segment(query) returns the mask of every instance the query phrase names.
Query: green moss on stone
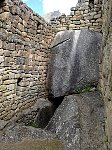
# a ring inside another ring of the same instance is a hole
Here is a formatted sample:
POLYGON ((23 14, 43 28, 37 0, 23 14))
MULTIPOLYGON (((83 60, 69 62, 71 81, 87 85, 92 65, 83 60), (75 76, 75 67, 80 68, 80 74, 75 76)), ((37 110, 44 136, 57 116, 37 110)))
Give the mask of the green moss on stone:
POLYGON ((74 90, 74 93, 77 94, 88 92, 90 92, 96 90, 96 88, 92 85, 87 85, 83 87, 80 87, 74 90))

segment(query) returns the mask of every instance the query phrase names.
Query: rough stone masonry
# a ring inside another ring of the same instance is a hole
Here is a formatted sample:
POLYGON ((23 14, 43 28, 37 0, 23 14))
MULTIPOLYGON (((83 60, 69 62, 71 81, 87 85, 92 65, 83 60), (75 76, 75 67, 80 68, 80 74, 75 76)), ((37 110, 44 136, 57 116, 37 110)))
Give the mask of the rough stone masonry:
POLYGON ((67 29, 71 30, 88 29, 100 32, 102 31, 102 1, 100 0, 80 0, 76 7, 72 7, 71 10, 70 15, 66 16, 65 14, 61 15, 60 17, 51 19, 51 24, 55 27, 57 32, 62 31, 67 29))
POLYGON ((112 0, 103 0, 103 9, 101 9, 101 0, 80 0, 76 8, 74 6, 71 10, 71 14, 67 17, 64 15, 51 21, 52 27, 48 24, 37 14, 36 14, 22 2, 19 0, 5 0, 3 4, 3 0, 0 3, 0 120, 9 120, 18 113, 34 104, 37 99, 47 96, 47 93, 45 85, 46 84, 47 68, 47 64, 49 59, 50 53, 48 48, 55 34, 54 29, 60 30, 77 29, 88 28, 92 30, 96 30, 103 33, 103 54, 101 54, 101 65, 100 69, 101 75, 100 84, 103 95, 105 102, 106 109, 107 115, 107 127, 108 145, 111 150, 112 148, 112 129, 111 125, 112 119, 112 85, 112 62, 111 48, 112 38, 111 34, 112 30, 112 0), (103 31, 102 28, 102 11, 103 13, 103 31))
POLYGON ((47 96, 47 93, 45 87, 47 72, 47 65, 50 52, 48 49, 50 43, 53 38, 54 32, 51 26, 46 23, 38 14, 36 14, 20 0, 6 0, 0 6, 0 120, 8 120, 11 118, 17 113, 33 105, 37 99, 42 98, 47 96))
MULTIPOLYGON (((0 9, 0 119, 5 121, 9 120, 14 116, 23 110, 28 108, 34 104, 39 98, 43 98, 47 97, 46 81, 47 79, 47 66, 50 54, 49 46, 54 36, 57 31, 54 25, 52 26, 46 23, 43 18, 36 14, 25 4, 20 0, 6 0, 3 2, 1 2, 0 9)), ((95 3, 93 8, 89 8, 90 3, 85 1, 78 4, 76 8, 72 8, 72 19, 71 17, 67 20, 70 22, 69 29, 77 29, 90 26, 92 23, 91 29, 98 29, 98 31, 101 31, 101 6, 99 2, 95 3), (77 28, 74 28, 73 24, 77 22, 82 21, 82 16, 84 20, 85 18, 84 24, 78 24, 77 28), (92 16, 92 18, 88 18, 87 15, 92 16), (94 24, 95 21, 99 23, 94 24)))

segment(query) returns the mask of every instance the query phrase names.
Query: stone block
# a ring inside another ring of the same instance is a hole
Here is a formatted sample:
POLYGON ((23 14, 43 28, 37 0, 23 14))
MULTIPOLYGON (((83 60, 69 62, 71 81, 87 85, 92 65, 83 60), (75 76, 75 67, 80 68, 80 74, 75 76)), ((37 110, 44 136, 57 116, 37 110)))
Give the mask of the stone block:
POLYGON ((102 141, 103 138, 105 134, 104 128, 103 127, 105 122, 104 109, 104 104, 100 93, 96 91, 94 92, 92 92, 82 93, 78 95, 70 95, 65 97, 63 101, 59 106, 55 112, 47 127, 45 129, 57 135, 58 138, 64 141, 66 147, 64 148, 67 150, 90 150, 94 149, 104 150, 104 145, 102 141))
POLYGON ((99 76, 99 52, 101 44, 102 35, 99 33, 95 32, 85 29, 81 30, 75 31, 64 31, 57 33, 56 37, 52 43, 51 56, 52 56, 49 64, 48 75, 48 85, 49 95, 53 96, 54 97, 58 97, 63 96, 69 93, 69 92, 78 88, 80 88, 89 84, 92 85, 96 85, 98 84, 99 76))
POLYGON ((4 12, 0 14, 0 19, 1 21, 5 21, 8 20, 11 15, 11 13, 9 12, 4 12))
POLYGON ((2 47, 2 41, 0 39, 0 50, 2 47))
POLYGON ((6 90, 7 89, 6 85, 0 85, 0 91, 2 92, 6 90))
POLYGON ((101 18, 101 14, 98 14, 93 17, 96 19, 101 18))
POLYGON ((0 56, 0 63, 4 62, 4 56, 0 56))
POLYGON ((24 26, 22 24, 18 23, 18 26, 17 26, 20 31, 24 31, 24 26))

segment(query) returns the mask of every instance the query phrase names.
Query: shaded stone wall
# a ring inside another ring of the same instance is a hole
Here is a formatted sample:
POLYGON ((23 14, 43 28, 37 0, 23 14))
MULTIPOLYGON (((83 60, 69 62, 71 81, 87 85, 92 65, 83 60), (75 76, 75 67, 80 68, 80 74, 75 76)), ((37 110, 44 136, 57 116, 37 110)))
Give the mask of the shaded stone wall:
POLYGON ((73 29, 74 30, 86 28, 91 30, 95 30, 96 31, 101 32, 102 24, 102 20, 101 1, 99 0, 93 0, 93 2, 92 4, 90 0, 83 0, 85 1, 80 1, 77 5, 76 7, 72 7, 71 10, 70 15, 66 16, 67 15, 63 15, 57 18, 55 18, 51 20, 51 24, 56 27, 57 33, 58 31, 67 30, 65 29, 69 30, 73 29))
POLYGON ((101 73, 100 82, 101 89, 103 96, 105 104, 106 112, 106 126, 107 138, 108 136, 106 143, 107 143, 110 150, 112 150, 112 0, 103 0, 103 29, 102 27, 103 35, 103 42, 101 58, 101 64, 100 69, 101 73))
POLYGON ((38 14, 36 14, 21 1, 19 0, 5 0, 4 3, 0 3, 0 120, 8 120, 14 116, 17 113, 29 107, 34 104, 37 99, 44 97, 46 97, 46 88, 45 88, 47 69, 47 65, 50 53, 48 49, 50 43, 53 37, 54 33, 51 26, 46 23, 38 14))

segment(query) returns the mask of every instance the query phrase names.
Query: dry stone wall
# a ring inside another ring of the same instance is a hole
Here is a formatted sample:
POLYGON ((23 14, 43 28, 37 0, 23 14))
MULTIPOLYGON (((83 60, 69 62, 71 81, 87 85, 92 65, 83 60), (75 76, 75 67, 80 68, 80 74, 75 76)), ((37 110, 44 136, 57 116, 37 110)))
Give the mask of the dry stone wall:
POLYGON ((20 0, 5 0, 3 3, 3 0, 0 3, 0 120, 10 120, 12 117, 33 105, 39 98, 43 98, 47 97, 46 85, 47 67, 48 62, 50 54, 49 46, 56 32, 64 30, 74 30, 79 29, 86 28, 100 32, 103 31, 103 50, 101 55, 100 66, 100 87, 103 94, 104 99, 106 108, 107 116, 106 125, 107 123, 108 146, 112 149, 112 114, 112 57, 111 52, 112 34, 111 36, 112 28, 112 24, 111 20, 112 12, 112 0, 104 0, 103 7, 103 30, 102 27, 102 21, 101 0, 94 0, 94 4, 89 2, 91 1, 87 0, 80 1, 76 7, 71 8, 71 12, 69 16, 62 15, 61 17, 51 20, 53 27, 45 22, 38 14, 36 14, 20 0))
POLYGON ((63 15, 57 18, 55 18, 51 20, 51 24, 56 27, 57 32, 60 31, 68 29, 66 30, 72 30, 72 29, 74 30, 86 28, 87 29, 94 30, 100 32, 101 32, 102 26, 102 13, 101 9, 102 7, 101 2, 100 0, 84 0, 82 3, 82 1, 78 3, 76 7, 72 7, 71 10, 70 15, 66 16, 67 15, 63 15), (93 1, 93 3, 91 2, 93 1))
POLYGON ((50 43, 53 38, 54 32, 51 26, 46 23, 40 16, 36 14, 20 0, 6 0, 2 3, 0 0, 0 120, 8 120, 13 117, 17 113, 22 111, 22 110, 27 108, 34 104, 37 99, 44 97, 46 97, 46 90, 45 85, 46 83, 47 65, 50 53, 48 49, 50 43))
POLYGON ((103 29, 102 27, 103 35, 103 42, 101 58, 100 73, 100 85, 101 89, 104 99, 106 111, 106 126, 107 138, 106 143, 108 144, 109 150, 112 150, 112 0, 103 0, 103 29))

